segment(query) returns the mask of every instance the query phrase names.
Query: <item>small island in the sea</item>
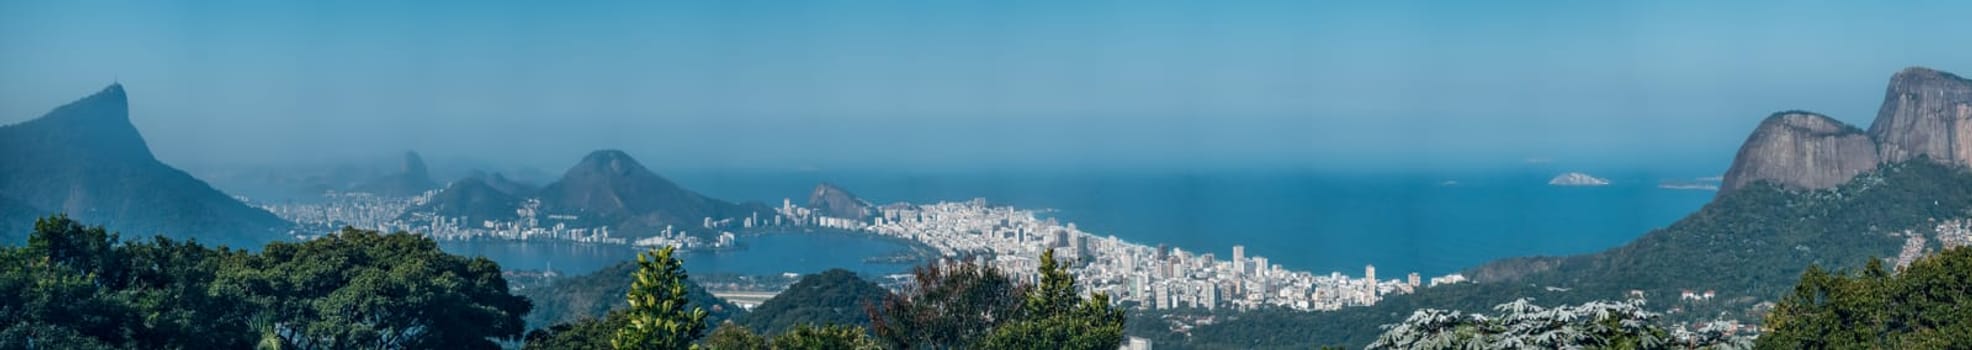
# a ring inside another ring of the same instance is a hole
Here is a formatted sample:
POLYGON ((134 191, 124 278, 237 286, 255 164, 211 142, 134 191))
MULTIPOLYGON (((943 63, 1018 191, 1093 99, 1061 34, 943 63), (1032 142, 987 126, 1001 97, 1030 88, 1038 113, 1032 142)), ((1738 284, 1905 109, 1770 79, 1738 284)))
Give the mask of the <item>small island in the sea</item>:
POLYGON ((1609 180, 1592 176, 1584 173, 1576 172, 1569 172, 1558 175, 1549 181, 1549 185, 1562 186, 1602 186, 1611 184, 1609 180))
POLYGON ((1662 189, 1680 190, 1719 191, 1719 185, 1715 183, 1692 182, 1674 181, 1659 182, 1661 183, 1657 186, 1662 189))
POLYGON ((1658 187, 1662 189, 1683 190, 1718 191, 1722 182, 1720 177, 1702 177, 1694 180, 1687 181, 1677 180, 1666 180, 1659 183, 1658 187))

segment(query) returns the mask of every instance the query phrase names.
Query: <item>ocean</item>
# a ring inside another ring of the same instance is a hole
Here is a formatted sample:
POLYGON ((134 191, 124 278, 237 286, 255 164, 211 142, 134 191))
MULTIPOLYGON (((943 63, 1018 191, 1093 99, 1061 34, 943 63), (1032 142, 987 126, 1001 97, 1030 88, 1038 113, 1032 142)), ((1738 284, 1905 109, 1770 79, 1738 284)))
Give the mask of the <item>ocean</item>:
POLYGON ((1394 277, 1413 271, 1427 276, 1442 275, 1505 257, 1590 253, 1615 247, 1694 212, 1714 197, 1714 191, 1658 189, 1661 181, 1689 181, 1717 174, 1691 170, 1609 169, 1587 171, 1612 181, 1608 186, 1576 187, 1548 185, 1548 180, 1561 172, 1558 167, 1535 165, 1515 169, 1457 172, 1328 173, 1312 171, 1008 171, 917 173, 799 171, 777 172, 686 172, 672 176, 680 184, 717 198, 778 204, 785 197, 801 204, 815 184, 827 180, 877 204, 986 198, 989 202, 1031 209, 1054 209, 1045 213, 1096 234, 1154 246, 1159 244, 1229 259, 1233 245, 1244 245, 1248 256, 1263 256, 1289 269, 1360 275, 1368 264, 1394 277))
MULTIPOLYGON (((1325 274, 1334 270, 1358 277, 1369 264, 1388 277, 1413 272, 1435 277, 1505 257, 1590 253, 1615 247, 1686 216, 1710 200, 1714 191, 1658 189, 1660 181, 1688 181, 1717 174, 1704 172, 1607 169, 1586 172, 1612 181, 1608 186, 1574 187, 1548 185, 1548 180, 1563 171, 1553 167, 1531 166, 1519 169, 1458 172, 1329 173, 1309 171, 1019 171, 933 172, 735 171, 669 172, 657 169, 685 187, 719 199, 777 204, 786 197, 801 205, 817 182, 830 181, 874 203, 956 201, 985 197, 989 202, 1029 209, 1053 209, 1043 213, 1093 233, 1148 245, 1160 245, 1229 258, 1233 245, 1244 245, 1248 256, 1263 256, 1285 268, 1325 274)), ((873 275, 907 271, 909 266, 865 263, 861 258, 904 249, 895 242, 838 235, 769 234, 742 238, 750 247, 741 251, 688 254, 685 267, 693 271, 754 274, 811 273, 838 266, 873 275)), ((568 273, 582 273, 635 257, 631 248, 557 243, 456 242, 445 245, 452 252, 488 256, 510 268, 537 269, 549 266, 568 273)))

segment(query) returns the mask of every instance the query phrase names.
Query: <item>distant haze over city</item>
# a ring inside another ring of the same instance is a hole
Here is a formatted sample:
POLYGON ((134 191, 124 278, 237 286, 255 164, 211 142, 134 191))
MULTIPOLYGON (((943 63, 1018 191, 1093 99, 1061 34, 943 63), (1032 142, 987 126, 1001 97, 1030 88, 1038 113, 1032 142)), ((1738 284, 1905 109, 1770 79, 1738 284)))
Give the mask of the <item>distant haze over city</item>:
POLYGON ((1748 130, 1773 111, 1803 108, 1862 125, 1877 112, 1886 73, 1911 65, 1972 72, 1972 48, 1895 37, 1970 38, 1965 4, 1934 3, 1797 5, 1762 1, 1715 4, 1516 2, 1474 4, 1350 3, 1178 4, 1109 3, 721 2, 586 5, 515 2, 360 2, 215 5, 188 1, 0 3, 0 123, 18 123, 117 80, 129 87, 133 119, 162 161, 190 166, 310 162, 385 157, 416 149, 437 160, 470 158, 556 170, 595 148, 625 149, 660 169, 963 168, 1012 166, 1155 167, 1449 168, 1512 165, 1531 159, 1573 163, 1690 166, 1722 171, 1748 130))

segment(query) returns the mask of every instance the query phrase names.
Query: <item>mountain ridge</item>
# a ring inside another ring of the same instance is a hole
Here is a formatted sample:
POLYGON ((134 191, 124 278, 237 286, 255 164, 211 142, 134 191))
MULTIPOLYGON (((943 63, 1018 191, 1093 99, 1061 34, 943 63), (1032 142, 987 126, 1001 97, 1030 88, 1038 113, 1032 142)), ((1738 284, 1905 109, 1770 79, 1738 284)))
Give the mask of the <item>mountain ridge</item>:
POLYGON ((46 213, 63 212, 79 220, 97 223, 132 238, 160 234, 249 247, 284 238, 291 224, 259 208, 250 207, 185 172, 157 160, 130 119, 128 96, 122 84, 113 84, 100 91, 53 109, 37 119, 0 127, 0 175, 0 195, 46 213))
POLYGON ((1972 81, 1947 72, 1923 67, 1908 67, 1891 76, 1879 113, 1867 131, 1818 113, 1797 110, 1774 113, 1760 123, 1742 144, 1724 178, 1719 196, 1762 180, 1788 189, 1807 190, 1831 188, 1879 165, 1922 158, 1952 166, 1972 166, 1972 81))
POLYGON ((404 155, 398 172, 379 177, 353 187, 351 191, 371 193, 388 196, 408 197, 420 195, 427 191, 440 188, 440 185, 433 181, 426 164, 421 156, 416 151, 407 151, 404 155))
POLYGON ((809 197, 807 206, 826 216, 860 221, 868 219, 873 215, 875 206, 868 201, 861 198, 834 184, 823 182, 816 186, 809 197))
POLYGON ((1501 259, 1466 270, 1478 282, 1427 288, 1412 294, 1392 296, 1372 306, 1317 313, 1268 310, 1249 312, 1224 322, 1196 327, 1190 333, 1175 335, 1153 318, 1141 318, 1153 328, 1133 328, 1134 333, 1156 337, 1159 345, 1207 348, 1306 348, 1311 345, 1368 344, 1383 332, 1377 326, 1396 323, 1423 307, 1477 312, 1519 298, 1531 298, 1543 304, 1572 304, 1600 300, 1623 300, 1639 293, 1667 309, 1666 318, 1683 322, 1702 322, 1718 316, 1756 320, 1763 301, 1777 300, 1792 289, 1802 272, 1812 266, 1834 269, 1855 269, 1883 257, 1896 256, 1909 237, 1936 234, 1939 222, 1972 215, 1972 173, 1956 155, 1961 145, 1972 145, 1957 134, 1909 134, 1897 125, 1961 125, 1968 102, 1952 99, 1954 86, 1972 86, 1961 77, 1924 68, 1913 68, 1897 73, 1878 123, 1868 131, 1809 111, 1784 111, 1767 116, 1740 148, 1717 196, 1702 208, 1661 229, 1652 230, 1627 243, 1599 252, 1557 257, 1524 257, 1501 259), (1717 291, 1718 300, 1680 300, 1679 291, 1717 291), (1877 149, 1886 143, 1904 151, 1877 149), (1882 117, 1917 120, 1883 122, 1882 117))
POLYGON ((631 232, 660 230, 666 226, 698 227, 709 217, 715 220, 741 217, 755 213, 772 213, 763 206, 756 203, 742 205, 711 198, 684 188, 646 168, 623 151, 608 149, 591 152, 566 172, 560 180, 545 186, 536 194, 548 212, 583 215, 585 221, 610 225, 617 230, 631 232))

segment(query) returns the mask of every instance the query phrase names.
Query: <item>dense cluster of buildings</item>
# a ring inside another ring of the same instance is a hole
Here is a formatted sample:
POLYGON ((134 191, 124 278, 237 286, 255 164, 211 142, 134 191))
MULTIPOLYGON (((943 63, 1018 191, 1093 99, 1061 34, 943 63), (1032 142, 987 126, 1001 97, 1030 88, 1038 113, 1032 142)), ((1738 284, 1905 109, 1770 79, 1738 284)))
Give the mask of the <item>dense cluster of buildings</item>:
MULTIPOLYGON (((542 240, 612 244, 628 244, 633 242, 624 237, 616 236, 608 226, 586 227, 570 224, 579 221, 580 217, 542 213, 538 200, 528 200, 517 209, 513 220, 473 220, 461 217, 450 217, 410 210, 430 202, 436 190, 416 196, 396 197, 357 192, 325 192, 322 202, 264 204, 260 207, 302 227, 301 232, 324 234, 347 227, 388 232, 417 232, 439 240, 542 240)), ((719 240, 730 245, 730 239, 719 240)))
POLYGON ((492 220, 447 216, 412 210, 428 203, 437 192, 431 191, 418 196, 406 197, 391 197, 359 192, 328 192, 320 203, 301 203, 261 204, 262 208, 282 218, 303 226, 302 232, 327 233, 346 227, 391 232, 403 231, 421 233, 438 240, 488 240, 551 241, 648 246, 674 246, 691 249, 715 249, 733 247, 737 242, 737 234, 719 230, 737 226, 748 229, 766 225, 759 216, 721 219, 705 218, 701 229, 719 233, 705 238, 668 226, 661 231, 640 239, 633 239, 636 235, 621 234, 606 225, 591 227, 579 224, 582 218, 576 215, 543 212, 539 199, 529 199, 522 202, 511 220, 492 220))
MULTIPOLYGON (((1943 249, 1949 249, 1966 246, 1972 246, 1972 225, 1968 225, 1968 219, 1953 219, 1940 222, 1933 229, 1934 235, 1943 249)), ((1906 230, 1901 234, 1905 239, 1905 243, 1900 250, 1895 265, 1900 271, 1916 260, 1933 252, 1929 248, 1927 236, 1921 232, 1914 230, 1906 230)))
MULTIPOLYGON (((1457 274, 1426 279, 1415 273, 1392 279, 1379 279, 1374 266, 1367 266, 1360 277, 1334 272, 1324 275, 1286 269, 1261 256, 1247 256, 1244 246, 1233 246, 1230 258, 1172 247, 1142 245, 1083 231, 1074 224, 1041 217, 1033 211, 987 204, 982 198, 969 201, 922 204, 894 204, 878 208, 878 215, 868 220, 829 217, 787 201, 770 217, 707 219, 698 229, 716 230, 733 227, 748 229, 787 225, 857 231, 917 241, 937 251, 947 259, 972 259, 1024 278, 1032 278, 1042 252, 1050 250, 1067 262, 1087 292, 1103 292, 1121 303, 1149 309, 1194 308, 1198 309, 1279 307, 1303 310, 1326 310, 1374 304, 1386 295, 1411 293, 1420 288, 1465 281, 1457 274)), ((429 202, 433 193, 401 198, 359 193, 329 193, 321 203, 264 205, 271 212, 324 233, 346 226, 383 231, 417 231, 441 240, 542 240, 696 248, 732 247, 738 235, 727 231, 706 239, 669 226, 653 235, 618 235, 608 227, 572 227, 579 217, 541 213, 539 201, 528 200, 518 209, 514 220, 473 220, 407 211, 429 202)))
POLYGON ((1972 222, 1967 219, 1954 219, 1944 221, 1935 227, 1937 237, 1944 249, 1949 249, 1967 246, 1972 246, 1972 222))
POLYGON ((361 192, 341 192, 331 191, 323 194, 323 201, 315 203, 297 203, 263 204, 258 206, 283 219, 301 225, 304 229, 299 232, 327 233, 345 227, 352 227, 390 232, 394 230, 389 223, 395 221, 408 209, 431 198, 433 191, 414 197, 393 197, 361 192))
POLYGON ((1123 241, 1114 236, 1099 236, 1049 218, 1041 218, 1032 211, 988 204, 982 198, 969 201, 880 207, 880 215, 858 229, 871 233, 916 241, 938 250, 946 258, 973 259, 1027 279, 1032 277, 1042 251, 1053 250, 1058 258, 1068 260, 1086 292, 1103 292, 1120 302, 1150 309, 1196 308, 1200 309, 1280 307, 1303 310, 1326 310, 1374 304, 1386 295, 1411 293, 1419 288, 1465 281, 1462 275, 1435 276, 1428 281, 1413 273, 1397 279, 1378 280, 1374 266, 1367 266, 1361 279, 1338 272, 1322 275, 1284 269, 1260 256, 1246 256, 1244 247, 1234 245, 1231 258, 1225 260, 1211 253, 1191 252, 1178 248, 1155 247, 1123 241))

